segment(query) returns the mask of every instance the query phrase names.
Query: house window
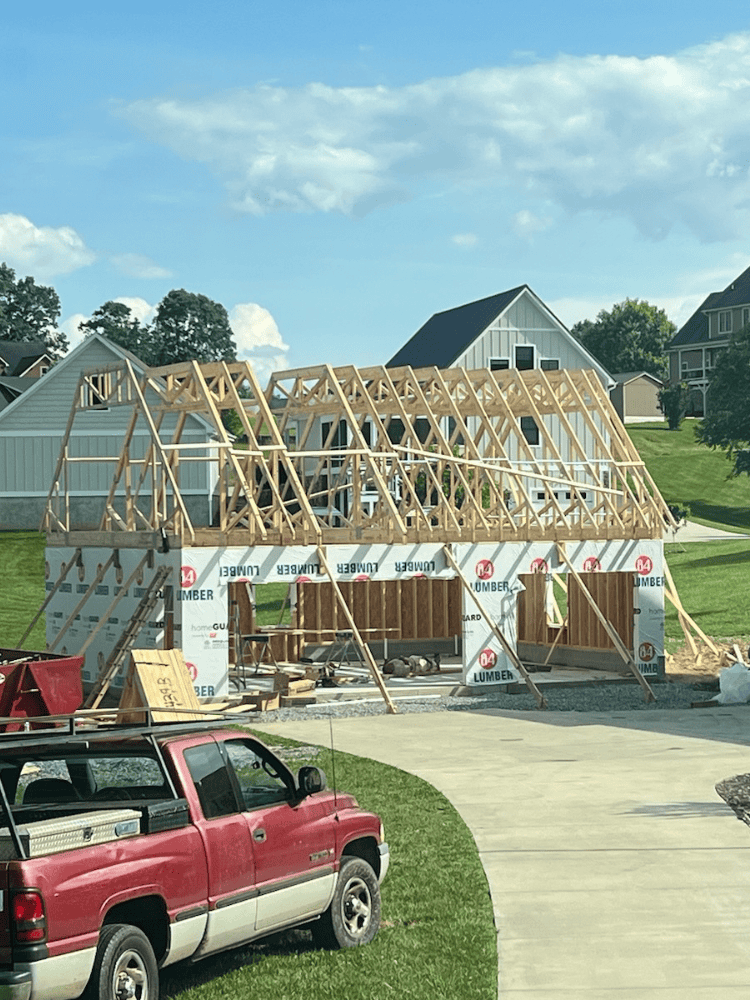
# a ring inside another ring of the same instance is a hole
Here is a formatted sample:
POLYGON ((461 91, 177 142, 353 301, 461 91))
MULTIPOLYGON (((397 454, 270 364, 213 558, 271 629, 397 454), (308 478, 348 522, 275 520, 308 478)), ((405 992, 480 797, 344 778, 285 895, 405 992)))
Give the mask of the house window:
POLYGON ((520 417, 520 429, 525 439, 530 446, 539 446, 539 429, 533 417, 527 416, 520 417))
POLYGON ((111 379, 108 372, 91 374, 85 377, 84 390, 84 405, 88 408, 107 409, 106 401, 111 389, 111 379))
POLYGON ((510 360, 507 358, 491 358, 489 362, 490 371, 507 370, 510 368, 510 360))
POLYGON ((517 345, 515 348, 515 368, 519 370, 530 370, 534 368, 534 345, 517 345))
POLYGON ((732 331, 732 314, 730 309, 725 311, 720 311, 718 315, 718 323, 719 333, 728 333, 732 331))
POLYGON ((413 421, 413 428, 420 443, 425 444, 430 436, 431 430, 430 421, 424 417, 416 417, 413 421))
POLYGON ((540 363, 541 370, 559 370, 559 359, 542 359, 540 363))
POLYGON ((681 378, 685 380, 698 379, 703 378, 703 355, 700 349, 681 352, 681 378))
POLYGON ((742 312, 742 326, 744 327, 750 323, 750 307, 743 307, 742 312))
POLYGON ((402 443, 405 433, 405 427, 401 418, 396 417, 392 417, 388 424, 387 431, 388 437, 391 443, 398 445, 402 443))

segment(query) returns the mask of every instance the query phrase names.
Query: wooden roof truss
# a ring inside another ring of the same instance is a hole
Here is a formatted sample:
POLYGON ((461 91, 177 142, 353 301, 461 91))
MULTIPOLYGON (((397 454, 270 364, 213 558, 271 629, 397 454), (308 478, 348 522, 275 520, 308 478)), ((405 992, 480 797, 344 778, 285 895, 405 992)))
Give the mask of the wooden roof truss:
POLYGON ((113 463, 114 472, 100 527, 102 531, 162 530, 192 544, 301 544, 389 542, 514 541, 661 537, 668 510, 593 371, 387 369, 321 366, 276 373, 264 392, 248 363, 179 364, 138 374, 128 361, 107 368, 108 379, 85 374, 70 417, 49 499, 45 528, 50 532, 68 531, 67 488, 71 463, 88 460, 70 453, 71 433, 79 412, 97 406, 132 408, 119 455, 89 459, 113 463), (181 475, 189 462, 212 462, 219 475, 212 526, 193 525, 181 495, 181 475), (199 414, 213 430, 210 445, 185 439, 186 421, 190 413, 199 414), (135 427, 146 425, 149 441, 146 453, 137 457, 131 449, 135 427), (243 430, 236 440, 225 428, 222 418, 233 409, 243 430), (538 443, 529 444, 528 427, 536 428, 538 443), (96 386, 99 402, 94 404, 86 385, 96 386))

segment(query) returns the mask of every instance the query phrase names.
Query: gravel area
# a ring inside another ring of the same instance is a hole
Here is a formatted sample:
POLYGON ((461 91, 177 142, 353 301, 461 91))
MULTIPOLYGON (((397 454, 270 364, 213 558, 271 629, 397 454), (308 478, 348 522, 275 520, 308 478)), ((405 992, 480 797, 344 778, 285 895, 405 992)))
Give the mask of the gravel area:
MULTIPOLYGON (((670 682, 653 685, 657 701, 646 704, 643 691, 637 683, 609 685, 601 684, 551 688, 544 692, 550 711, 579 712, 599 712, 671 710, 689 709, 692 703, 711 699, 714 693, 703 687, 670 682)), ((483 695, 455 697, 395 697, 394 701, 400 713, 452 711, 479 711, 491 709, 510 711, 537 711, 536 701, 528 691, 518 694, 487 693, 483 695)), ((309 719, 341 718, 385 714, 387 708, 380 697, 374 699, 324 702, 302 708, 287 708, 264 713, 258 717, 264 722, 293 721, 309 719)))

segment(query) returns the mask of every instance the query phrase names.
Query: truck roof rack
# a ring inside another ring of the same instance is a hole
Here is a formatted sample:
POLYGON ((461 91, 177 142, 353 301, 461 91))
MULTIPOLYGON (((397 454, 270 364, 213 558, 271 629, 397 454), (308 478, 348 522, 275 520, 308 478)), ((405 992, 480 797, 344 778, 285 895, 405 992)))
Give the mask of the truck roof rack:
MULTIPOLYGON (((141 738, 153 748, 172 798, 178 799, 178 793, 157 741, 158 737, 181 735, 226 727, 229 721, 218 713, 207 713, 210 717, 200 721, 178 722, 154 722, 152 709, 139 709, 147 718, 146 723, 117 723, 117 717, 124 713, 120 710, 98 710, 94 713, 83 712, 67 716, 20 717, 0 719, 0 725, 7 723, 42 726, 39 728, 0 733, 0 764, 5 753, 10 759, 17 752, 43 748, 54 753, 65 753, 66 748, 84 747, 91 743, 121 738, 141 738)), ((18 857, 23 859, 27 857, 3 783, 0 780, 0 818, 9 832, 18 857)), ((233 715, 230 723, 250 721, 248 716, 233 715)))
MULTIPOLYGON (((0 733, 0 759, 4 750, 19 746, 49 746, 50 742, 68 744, 119 738, 181 735, 256 721, 258 717, 257 713, 233 714, 230 719, 220 713, 207 712, 204 720, 180 722, 163 722, 154 720, 154 714, 158 714, 159 709, 152 710, 144 707, 137 710, 146 716, 147 722, 132 723, 118 722, 118 716, 125 713, 119 709, 88 711, 62 716, 51 716, 0 718, 0 726, 23 723, 24 729, 0 733)), ((127 713, 132 714, 133 710, 128 708, 127 713)), ((188 714, 194 715, 192 708, 188 714)))

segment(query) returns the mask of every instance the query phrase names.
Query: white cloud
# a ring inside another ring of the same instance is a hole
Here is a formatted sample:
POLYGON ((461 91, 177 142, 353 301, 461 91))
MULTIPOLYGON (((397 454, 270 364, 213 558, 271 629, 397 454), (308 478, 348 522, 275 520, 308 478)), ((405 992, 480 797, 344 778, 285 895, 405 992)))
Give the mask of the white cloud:
POLYGON ((402 87, 336 88, 314 83, 295 89, 266 84, 250 89, 192 101, 154 98, 123 105, 120 111, 133 125, 188 159, 204 162, 223 180, 236 209, 261 214, 275 209, 356 213, 419 195, 432 183, 510 186, 523 194, 530 220, 541 218, 533 206, 546 204, 571 213, 589 210, 628 217, 647 237, 658 239, 680 222, 706 241, 746 234, 750 220, 750 32, 669 55, 646 58, 607 56, 569 57, 479 70, 402 87))
POLYGON ((547 216, 542 217, 526 209, 524 209, 515 214, 513 221, 513 227, 515 232, 524 239, 531 241, 535 235, 548 229, 553 223, 553 219, 547 216))
POLYGON ((237 346, 237 359, 249 361, 259 379, 264 383, 272 372, 288 368, 287 354, 289 347, 282 339, 276 323, 269 311, 255 303, 241 303, 234 306, 228 313, 237 346))
POLYGON ((457 246, 463 249, 472 249, 477 245, 478 241, 477 235, 473 233, 462 233, 460 234, 455 234, 452 238, 452 242, 457 246))
POLYGON ((83 339, 84 335, 80 328, 81 323, 87 321, 90 317, 81 313, 75 313, 60 322, 60 327, 65 334, 69 342, 70 349, 75 348, 83 339))
POLYGON ((146 256, 134 253, 113 254, 109 258, 116 268, 128 276, 145 279, 160 279, 172 277, 172 272, 158 265, 146 256))
POLYGON ((157 306, 149 304, 147 301, 139 297, 116 297, 113 301, 124 304, 130 309, 132 314, 142 324, 148 324, 153 320, 156 313, 157 306))
POLYGON ((84 243, 81 237, 71 227, 38 227, 22 215, 8 213, 0 215, 0 258, 23 276, 30 274, 43 281, 58 275, 66 274, 93 263, 97 256, 84 243))

